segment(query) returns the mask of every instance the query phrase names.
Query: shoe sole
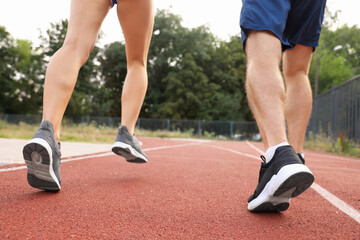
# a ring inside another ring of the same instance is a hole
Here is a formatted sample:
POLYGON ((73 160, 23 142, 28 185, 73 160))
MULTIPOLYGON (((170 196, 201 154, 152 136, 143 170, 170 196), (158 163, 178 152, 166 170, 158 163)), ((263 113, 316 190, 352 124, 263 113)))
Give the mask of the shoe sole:
POLYGON ((147 163, 147 158, 140 153, 130 145, 125 143, 119 142, 115 142, 112 148, 112 151, 116 154, 125 158, 126 160, 127 161, 133 163, 147 163))
POLYGON ((23 156, 28 170, 27 174, 27 178, 29 185, 35 188, 48 191, 56 192, 60 190, 61 188, 59 181, 56 176, 53 169, 53 162, 52 151, 50 146, 44 139, 38 138, 33 138, 29 143, 24 146, 23 151, 23 156))
POLYGON ((301 164, 290 164, 292 165, 287 165, 281 168, 277 175, 274 175, 271 179, 265 186, 263 190, 259 195, 259 196, 248 203, 248 210, 252 212, 280 212, 288 209, 290 203, 290 199, 298 196, 309 188, 314 181, 314 177, 311 171, 305 165, 301 164))

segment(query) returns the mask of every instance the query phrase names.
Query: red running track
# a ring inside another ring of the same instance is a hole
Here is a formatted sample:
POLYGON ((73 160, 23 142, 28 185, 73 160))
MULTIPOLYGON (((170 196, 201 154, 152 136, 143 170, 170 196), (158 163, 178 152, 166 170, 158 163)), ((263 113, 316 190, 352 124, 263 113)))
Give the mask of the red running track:
POLYGON ((50 193, 31 188, 26 182, 26 169, 11 170, 7 167, 0 169, 0 239, 291 239, 360 239, 360 160, 307 151, 306 156, 307 163, 315 175, 316 183, 343 201, 354 211, 352 217, 336 207, 312 188, 291 201, 290 208, 282 213, 250 213, 247 209, 247 199, 256 187, 260 162, 258 157, 260 153, 256 148, 263 148, 260 143, 220 141, 205 142, 143 138, 143 147, 149 158, 149 163, 141 165, 128 163, 123 159, 110 153, 100 156, 88 156, 82 159, 68 159, 62 163, 62 190, 58 193, 50 193))

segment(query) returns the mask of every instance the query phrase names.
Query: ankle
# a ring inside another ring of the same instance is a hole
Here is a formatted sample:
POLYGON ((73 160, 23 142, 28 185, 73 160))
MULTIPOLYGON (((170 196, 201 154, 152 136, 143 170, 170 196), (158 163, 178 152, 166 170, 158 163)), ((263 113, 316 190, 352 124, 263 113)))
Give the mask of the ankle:
POLYGON ((60 134, 54 134, 56 142, 59 143, 60 143, 60 134))
POLYGON ((288 142, 283 142, 281 143, 280 143, 271 147, 270 147, 266 150, 265 155, 266 162, 269 162, 273 157, 275 152, 278 147, 290 145, 289 144, 288 142))
POLYGON ((121 126, 125 126, 126 127, 128 132, 130 135, 134 135, 134 127, 130 126, 130 124, 125 124, 121 123, 121 126))

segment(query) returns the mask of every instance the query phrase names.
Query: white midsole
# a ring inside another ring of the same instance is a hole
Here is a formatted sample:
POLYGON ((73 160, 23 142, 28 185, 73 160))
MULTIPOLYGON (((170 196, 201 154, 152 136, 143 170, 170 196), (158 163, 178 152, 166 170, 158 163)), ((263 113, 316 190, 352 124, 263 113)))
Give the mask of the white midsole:
POLYGON ((131 145, 121 142, 115 142, 113 146, 114 147, 112 148, 117 147, 125 149, 128 149, 131 153, 133 155, 141 159, 142 159, 147 162, 147 158, 135 150, 131 145))
POLYGON ((34 139, 30 140, 28 144, 35 143, 40 145, 44 147, 47 151, 48 152, 50 161, 49 166, 49 173, 52 178, 58 186, 60 190, 61 188, 60 184, 54 172, 53 167, 53 161, 52 150, 50 146, 44 139, 38 138, 32 138, 34 139))
POLYGON ((274 204, 274 205, 282 203, 289 203, 291 196, 295 189, 290 189, 286 192, 278 196, 274 197, 273 195, 282 184, 290 177, 297 173, 304 172, 312 174, 312 173, 308 167, 302 164, 291 164, 285 166, 280 169, 277 175, 274 175, 266 185, 260 194, 248 204, 248 210, 252 211, 261 204, 266 202, 270 202, 274 204))

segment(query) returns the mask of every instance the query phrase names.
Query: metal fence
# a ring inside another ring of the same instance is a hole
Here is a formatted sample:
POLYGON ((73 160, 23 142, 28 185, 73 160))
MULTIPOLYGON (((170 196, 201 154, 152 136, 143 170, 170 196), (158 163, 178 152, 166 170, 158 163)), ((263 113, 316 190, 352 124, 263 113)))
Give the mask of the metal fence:
MULTIPOLYGON (((225 121, 192 120, 155 119, 139 118, 137 122, 136 128, 154 131, 156 130, 179 131, 186 132, 184 131, 189 131, 198 136, 206 136, 221 137, 239 140, 259 140, 259 132, 255 122, 225 121)), ((84 116, 82 117, 64 118, 63 124, 67 125, 76 124, 93 124, 97 126, 102 125, 113 127, 118 127, 121 122, 121 117, 102 117, 84 116)), ((20 115, 4 114, 0 115, 0 119, 10 123, 18 124, 22 122, 30 124, 39 124, 41 121, 41 115, 20 115)))
POLYGON ((337 86, 333 86, 331 90, 324 93, 315 98, 313 104, 313 109, 307 132, 312 132, 318 134, 324 134, 336 137, 342 136, 354 141, 360 145, 360 75, 359 75, 337 86))
MULTIPOLYGON (((323 93, 314 99, 312 115, 308 126, 307 133, 312 132, 316 134, 323 134, 336 137, 342 136, 352 140, 360 145, 360 75, 359 75, 338 86, 334 86, 330 91, 323 93)), ((259 132, 255 122, 221 121, 193 120, 152 119, 139 118, 137 122, 137 128, 149 130, 186 131, 191 131, 194 135, 203 136, 212 136, 223 137, 240 140, 250 139, 253 140, 259 140, 259 132)), ((102 117, 85 116, 64 119, 63 124, 86 124, 105 125, 111 127, 115 127, 120 126, 121 118, 117 117, 102 117)), ((4 120, 7 122, 17 124, 21 122, 33 124, 39 124, 41 120, 41 115, 24 115, 0 114, 0 119, 4 120)))

